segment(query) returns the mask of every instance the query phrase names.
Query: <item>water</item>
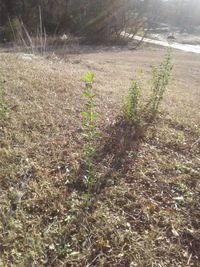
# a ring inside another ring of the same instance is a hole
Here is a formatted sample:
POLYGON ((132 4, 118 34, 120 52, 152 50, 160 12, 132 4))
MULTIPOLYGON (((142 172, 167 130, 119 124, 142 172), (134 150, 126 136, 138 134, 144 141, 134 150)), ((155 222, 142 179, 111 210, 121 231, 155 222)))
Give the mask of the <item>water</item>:
MULTIPOLYGON (((166 47, 169 47, 181 50, 187 52, 191 52, 195 53, 200 54, 200 45, 180 44, 182 43, 172 42, 170 42, 157 40, 146 38, 145 39, 144 37, 143 42, 148 43, 154 44, 166 47)), ((131 38, 133 38, 133 36, 132 34, 124 33, 122 34, 131 38)), ((142 38, 138 36, 134 36, 134 39, 140 41, 141 39, 142 38)))

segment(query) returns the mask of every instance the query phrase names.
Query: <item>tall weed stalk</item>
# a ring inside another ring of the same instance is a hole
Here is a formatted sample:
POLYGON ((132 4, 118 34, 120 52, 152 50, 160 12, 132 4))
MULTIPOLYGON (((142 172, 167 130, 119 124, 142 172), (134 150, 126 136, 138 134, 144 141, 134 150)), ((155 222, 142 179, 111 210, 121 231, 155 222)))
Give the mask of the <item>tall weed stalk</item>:
POLYGON ((140 119, 141 98, 141 93, 142 89, 140 83, 136 80, 134 80, 131 85, 130 90, 129 88, 129 93, 124 104, 124 105, 123 109, 126 120, 132 121, 136 123, 138 123, 140 119))
POLYGON ((143 89, 140 81, 136 80, 133 81, 129 91, 128 95, 124 104, 123 111, 125 119, 130 122, 140 125, 145 124, 151 122, 155 119, 159 112, 160 107, 167 87, 169 83, 171 72, 173 67, 172 63, 171 50, 168 50, 165 56, 164 60, 159 67, 153 67, 152 78, 151 94, 149 99, 145 102, 142 98, 142 91, 143 89))
POLYGON ((7 114, 8 110, 8 109, 5 98, 4 91, 4 81, 0 79, 0 118, 5 116, 7 114))
POLYGON ((173 67, 172 62, 171 50, 167 50, 164 61, 161 63, 160 67, 153 67, 152 80, 151 96, 150 100, 148 104, 148 109, 150 117, 150 119, 154 119, 158 113, 159 112, 159 108, 163 99, 164 95, 164 94, 169 83, 171 72, 173 67))
POLYGON ((93 84, 94 74, 90 72, 89 72, 85 75, 84 79, 85 85, 83 95, 86 99, 85 106, 85 110, 81 113, 83 120, 84 137, 85 141, 83 158, 85 166, 86 172, 84 177, 84 181, 90 192, 90 190, 95 183, 97 178, 96 175, 95 165, 94 162, 94 158, 96 154, 96 150, 95 141, 98 134, 97 129, 96 121, 99 117, 99 113, 95 111, 96 105, 94 100, 95 96, 95 94, 93 88, 93 84))

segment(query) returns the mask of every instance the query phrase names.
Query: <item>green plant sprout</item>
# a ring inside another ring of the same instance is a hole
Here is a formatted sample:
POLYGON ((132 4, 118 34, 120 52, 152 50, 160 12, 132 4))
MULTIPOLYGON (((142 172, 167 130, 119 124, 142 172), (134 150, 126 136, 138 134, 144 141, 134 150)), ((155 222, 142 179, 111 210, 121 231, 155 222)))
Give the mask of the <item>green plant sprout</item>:
POLYGON ((3 82, 0 78, 0 117, 4 117, 8 111, 8 107, 7 107, 4 95, 4 80, 3 82))
POLYGON ((160 106, 169 81, 172 69, 173 66, 171 62, 171 51, 167 50, 163 63, 161 63, 160 67, 156 68, 156 67, 153 68, 152 79, 151 95, 149 99, 145 105, 144 101, 142 99, 142 86, 139 80, 134 80, 129 90, 128 95, 124 104, 123 111, 125 119, 136 124, 144 124, 142 123, 153 121, 156 117, 159 112, 160 106))
POLYGON ((83 119, 83 123, 84 133, 83 135, 85 139, 84 152, 83 157, 84 163, 86 167, 86 172, 84 177, 84 181, 86 184, 90 192, 91 187, 95 184, 97 178, 95 169, 94 158, 96 154, 96 150, 95 141, 98 134, 97 131, 96 121, 99 117, 99 113, 95 111, 96 105, 94 101, 95 95, 93 88, 93 84, 94 74, 91 72, 87 72, 84 78, 85 85, 83 95, 86 99, 85 105, 85 109, 81 114, 83 119))
POLYGON ((164 94, 169 83, 169 81, 171 73, 173 67, 172 62, 171 51, 169 48, 166 53, 164 61, 161 63, 160 67, 153 67, 152 80, 152 86, 151 90, 152 92, 150 100, 148 104, 149 104, 149 109, 150 119, 154 119, 157 115, 159 111, 159 108, 163 99, 164 94))

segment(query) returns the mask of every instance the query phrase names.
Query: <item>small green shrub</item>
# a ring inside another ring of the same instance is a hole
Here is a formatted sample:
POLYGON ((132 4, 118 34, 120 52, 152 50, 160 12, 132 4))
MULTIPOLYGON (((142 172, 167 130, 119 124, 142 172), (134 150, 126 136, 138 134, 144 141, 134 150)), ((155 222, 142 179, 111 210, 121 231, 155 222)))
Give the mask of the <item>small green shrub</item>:
POLYGON ((172 68, 171 57, 171 53, 169 49, 166 54, 165 58, 163 62, 159 68, 153 67, 152 80, 151 95, 146 104, 142 98, 142 88, 141 83, 137 80, 133 81, 129 91, 128 95, 124 104, 123 111, 125 119, 129 121, 133 122, 137 124, 142 124, 154 120, 159 112, 159 108, 163 99, 164 94, 168 85, 172 68))
POLYGON ((0 82, 0 117, 4 117, 8 111, 8 108, 5 100, 4 93, 4 83, 1 79, 0 82))
POLYGON ((84 177, 84 181, 86 184, 89 190, 90 190, 91 186, 96 182, 96 174, 94 161, 94 157, 96 154, 96 149, 95 142, 97 135, 97 130, 96 121, 99 116, 99 113, 94 110, 96 106, 94 101, 95 95, 93 88, 93 84, 94 74, 90 72, 89 72, 85 75, 84 79, 85 85, 83 95, 86 98, 85 109, 81 114, 83 119, 84 139, 85 137, 84 153, 83 158, 85 165, 86 169, 86 173, 84 177))
POLYGON ((124 107, 124 115, 127 120, 132 120, 130 121, 138 122, 140 119, 141 100, 141 91, 142 89, 140 83, 137 81, 133 81, 131 86, 129 90, 129 93, 126 100, 123 109, 124 107))
POLYGON ((150 118, 153 119, 155 118, 159 111, 159 108, 163 99, 164 94, 169 83, 169 81, 171 73, 173 67, 172 63, 171 52, 172 51, 168 50, 165 56, 163 63, 162 62, 159 68, 153 67, 152 87, 151 90, 152 92, 148 107, 149 111, 150 118))

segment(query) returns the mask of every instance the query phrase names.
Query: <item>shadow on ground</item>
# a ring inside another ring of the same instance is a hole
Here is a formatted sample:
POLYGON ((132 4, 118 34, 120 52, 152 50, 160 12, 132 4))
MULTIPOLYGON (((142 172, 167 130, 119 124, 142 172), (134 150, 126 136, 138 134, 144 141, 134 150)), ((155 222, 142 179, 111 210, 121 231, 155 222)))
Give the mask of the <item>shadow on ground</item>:
MULTIPOLYGON (((120 175, 125 176, 129 168, 130 160, 130 155, 132 159, 130 164, 134 164, 133 158, 136 159, 137 158, 137 154, 140 148, 140 145, 145 135, 147 128, 140 127, 126 121, 121 117, 116 120, 114 124, 108 126, 104 131, 101 136, 97 150, 97 154, 95 158, 94 157, 94 162, 99 179, 99 180, 95 186, 94 192, 100 192, 104 188, 110 185, 114 185, 117 181, 120 175)), ((76 178, 71 187, 79 191, 86 191, 86 186, 83 181, 83 178, 86 172, 86 168, 83 162, 80 166, 76 175, 76 178)))

